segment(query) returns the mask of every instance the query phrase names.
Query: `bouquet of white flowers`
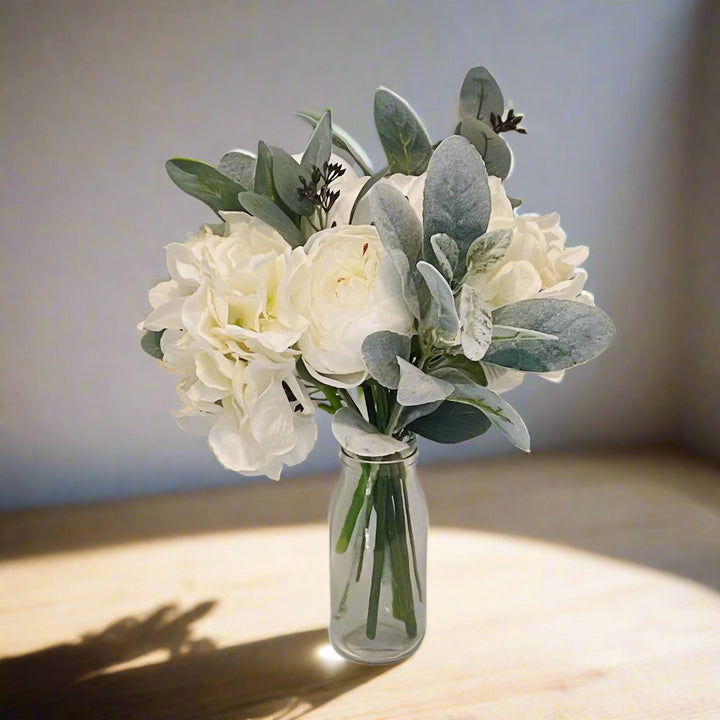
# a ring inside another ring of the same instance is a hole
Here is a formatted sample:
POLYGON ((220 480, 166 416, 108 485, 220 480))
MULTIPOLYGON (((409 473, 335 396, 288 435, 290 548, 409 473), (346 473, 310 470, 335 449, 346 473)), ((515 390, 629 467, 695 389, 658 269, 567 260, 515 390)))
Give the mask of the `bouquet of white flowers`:
MULTIPOLYGON (((391 90, 380 87, 374 97, 374 117, 387 162, 377 173, 364 149, 332 120, 331 111, 296 113, 315 127, 304 153, 293 155, 260 141, 256 154, 240 150, 227 153, 216 166, 177 157, 166 164, 170 177, 181 189, 212 207, 221 221, 166 246, 169 278, 149 291, 152 311, 141 325, 143 348, 182 378, 177 389, 184 405, 176 414, 181 427, 208 434, 210 447, 223 465, 242 474, 279 478, 283 467, 304 461, 316 440, 315 410, 333 414, 333 432, 344 451, 363 466, 333 548, 343 554, 354 537, 373 535, 376 565, 387 551, 394 618, 401 620, 409 637, 418 635, 416 605, 424 599, 409 584, 411 557, 418 575, 410 517, 403 511, 403 472, 382 459, 404 458, 415 434, 443 443, 461 442, 495 427, 521 450, 530 451, 529 435, 523 420, 499 393, 518 385, 529 372, 557 381, 567 369, 590 360, 607 348, 614 336, 614 325, 584 289, 586 246, 566 247, 558 215, 517 214, 520 201, 508 196, 502 183, 512 170, 513 156, 502 134, 524 131, 521 116, 506 110, 500 87, 484 67, 471 69, 462 84, 456 133, 435 143, 410 105, 391 90), (405 552, 393 553, 393 538, 402 537, 405 552), (396 516, 386 510, 395 502, 396 516)), ((382 569, 372 574, 365 636, 375 638, 382 569)))

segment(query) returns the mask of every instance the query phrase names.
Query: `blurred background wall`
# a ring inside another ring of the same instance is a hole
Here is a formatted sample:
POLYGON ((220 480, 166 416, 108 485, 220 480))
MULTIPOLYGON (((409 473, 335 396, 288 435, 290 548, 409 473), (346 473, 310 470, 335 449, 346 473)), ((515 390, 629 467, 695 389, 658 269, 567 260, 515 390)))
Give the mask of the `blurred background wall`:
MULTIPOLYGON (((413 104, 436 139, 452 132, 458 89, 468 67, 488 65, 519 112, 525 112, 529 135, 510 137, 517 163, 507 189, 522 200, 524 212, 560 211, 570 244, 589 244, 589 288, 618 324, 617 343, 600 360, 571 372, 559 387, 532 378, 508 397, 528 422, 535 450, 574 449, 696 439, 705 452, 718 452, 718 350, 716 273, 718 245, 714 230, 718 183, 709 141, 717 154, 717 51, 706 29, 712 3, 706 3, 703 24, 692 0, 420 2, 281 1, 97 0, 3 0, 0 24, 2 238, 0 508, 57 503, 247 481, 220 468, 202 439, 182 434, 168 411, 177 406, 173 376, 164 374, 139 348, 136 324, 148 312, 147 289, 165 274, 163 246, 213 217, 203 204, 182 194, 165 175, 164 160, 179 155, 215 162, 231 147, 255 148, 258 137, 296 152, 304 147, 308 128, 290 114, 296 108, 333 106, 336 119, 380 159, 372 118, 372 95, 378 83, 393 88, 413 104), (712 121, 690 118, 703 98, 714 100, 712 121), (714 292, 715 304, 704 318, 698 310, 714 292)), ((492 433, 459 446, 424 445, 423 462, 512 453, 504 439, 492 433)), ((287 477, 337 467, 335 443, 323 416, 318 445, 306 464, 287 471, 287 477)))

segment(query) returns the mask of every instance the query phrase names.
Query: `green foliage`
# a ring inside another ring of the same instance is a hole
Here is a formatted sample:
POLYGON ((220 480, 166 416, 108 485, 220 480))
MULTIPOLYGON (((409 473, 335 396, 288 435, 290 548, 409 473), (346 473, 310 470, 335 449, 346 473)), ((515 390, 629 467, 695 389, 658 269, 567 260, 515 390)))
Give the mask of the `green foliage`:
POLYGON ((466 139, 455 135, 444 140, 435 151, 429 164, 424 191, 423 218, 424 243, 424 254, 426 258, 431 257, 432 249, 430 241, 433 235, 441 233, 448 235, 456 242, 459 252, 458 272, 462 274, 465 268, 465 258, 470 245, 487 230, 491 207, 490 191, 484 164, 479 154, 466 139))
POLYGON ((426 328, 435 330, 437 334, 437 339, 452 346, 456 343, 457 335, 460 329, 460 321, 455 306, 453 293, 449 285, 443 276, 436 268, 425 261, 417 263, 417 269, 422 276, 426 284, 428 292, 425 307, 421 308, 423 316, 423 323, 426 328))
POLYGON ((369 375, 386 388, 397 389, 400 379, 400 369, 397 358, 409 359, 412 342, 409 337, 390 331, 380 331, 368 335, 362 343, 362 355, 369 375))
POLYGON ((512 153, 507 143, 500 135, 496 133, 490 125, 473 117, 466 117, 461 120, 457 130, 458 134, 464 137, 476 148, 483 158, 486 167, 487 173, 504 179, 508 176, 512 167, 512 153))
POLYGON ((407 427, 416 434, 436 442, 444 444, 452 444, 471 439, 483 434, 491 427, 491 423, 486 414, 471 405, 446 400, 430 413, 411 422, 407 427))
POLYGON ((238 200, 238 193, 243 192, 245 188, 210 165, 199 161, 181 158, 174 158, 166 162, 166 169, 172 181, 181 189, 188 194, 202 201, 217 213, 221 211, 235 211, 243 209, 238 200))
POLYGON ((222 173, 247 189, 253 188, 256 168, 256 157, 249 153, 239 150, 235 150, 227 153, 222 157, 218 165, 218 170, 222 173))
POLYGON ((504 111, 504 101, 502 93, 498 84, 488 70, 483 67, 475 67, 468 71, 461 87, 459 103, 459 119, 468 116, 490 123, 492 114, 501 116, 504 111))
POLYGON ((383 434, 376 428, 365 420, 355 408, 347 407, 342 407, 333 414, 332 430, 333 434, 342 447, 350 452, 363 457, 382 457, 407 450, 407 444, 387 435, 383 434))
POLYGON ((473 361, 478 361, 482 359, 491 343, 492 329, 492 315, 482 292, 469 284, 465 284, 461 289, 459 307, 459 313, 462 329, 461 341, 463 352, 467 358, 473 361))
POLYGON ((318 122, 302 157, 301 164, 306 167, 314 166, 322 169, 325 163, 329 161, 332 148, 332 132, 331 111, 328 110, 323 113, 318 122))
MULTIPOLYGON (((332 137, 334 145, 342 150, 347 151, 361 169, 364 174, 369 175, 373 174, 372 162, 362 146, 337 124, 332 123, 332 137)), ((309 122, 313 126, 317 125, 324 113, 308 110, 301 111, 296 111, 294 114, 309 122)))
POLYGON ((609 317, 599 308, 574 301, 543 298, 536 298, 507 305, 493 312, 493 324, 521 328, 554 336, 558 339, 537 339, 493 340, 482 361, 527 372, 547 372, 566 369, 589 361, 604 351, 612 342, 615 336, 615 328, 609 317))
POLYGON ((512 230, 508 229, 498 229, 486 233, 474 241, 468 250, 466 260, 468 273, 483 273, 497 266, 503 259, 511 242, 512 230))
POLYGON ((162 361, 163 359, 163 353, 161 347, 161 339, 165 331, 166 330, 153 331, 155 330, 146 330, 141 338, 141 348, 151 356, 162 361))
POLYGON ((421 175, 427 169, 432 153, 432 143, 419 117, 405 100, 389 89, 381 87, 376 90, 374 101, 374 115, 377 131, 388 160, 390 172, 411 175, 421 175))
POLYGON ((266 196, 250 192, 243 192, 240 196, 240 201, 247 211, 254 216, 267 223, 277 230, 290 245, 296 247, 304 245, 304 237, 289 217, 271 200, 266 196))
POLYGON ((300 165, 285 151, 276 147, 272 147, 272 176, 275 189, 282 203, 292 212, 305 217, 311 216, 315 209, 313 204, 310 200, 300 197, 298 190, 301 186, 300 176, 310 179, 312 169, 300 165))
POLYGON ((399 357, 398 359, 400 374, 397 396, 397 401, 400 405, 407 406, 424 405, 443 400, 448 397, 453 390, 453 386, 441 379, 424 373, 421 369, 399 357))
POLYGON ((433 252, 432 254, 436 262, 433 263, 452 287, 452 284, 459 258, 459 250, 454 240, 446 234, 442 233, 438 233, 430 238, 430 244, 433 252))
POLYGON ((272 166, 273 160, 271 148, 263 141, 259 141, 258 146, 254 187, 254 192, 274 200, 272 166))
POLYGON ((353 204, 349 217, 349 223, 352 224, 360 202, 369 192, 387 173, 387 168, 382 170, 369 177, 360 190, 353 204))

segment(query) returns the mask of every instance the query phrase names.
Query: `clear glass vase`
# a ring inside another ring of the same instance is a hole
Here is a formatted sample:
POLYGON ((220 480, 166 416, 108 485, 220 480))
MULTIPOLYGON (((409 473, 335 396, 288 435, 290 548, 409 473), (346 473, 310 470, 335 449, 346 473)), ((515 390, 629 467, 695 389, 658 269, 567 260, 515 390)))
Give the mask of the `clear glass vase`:
POLYGON ((378 458, 355 456, 341 449, 342 467, 339 482, 332 497, 329 515, 331 610, 329 633, 332 645, 339 654, 350 660, 367 664, 388 664, 404 659, 417 650, 424 636, 426 625, 426 568, 428 519, 426 503, 416 475, 417 450, 414 435, 407 439, 409 450, 399 454, 378 458))

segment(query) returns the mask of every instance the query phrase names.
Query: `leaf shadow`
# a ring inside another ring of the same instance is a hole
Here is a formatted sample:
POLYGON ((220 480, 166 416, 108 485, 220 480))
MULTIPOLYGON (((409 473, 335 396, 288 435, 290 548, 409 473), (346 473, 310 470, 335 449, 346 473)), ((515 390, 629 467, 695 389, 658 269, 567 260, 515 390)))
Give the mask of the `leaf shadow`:
POLYGON ((322 651, 327 645, 327 630, 323 628, 269 638, 235 646, 218 648, 210 638, 194 638, 192 624, 212 611, 217 602, 208 600, 182 613, 172 604, 159 607, 147 616, 119 619, 100 632, 85 634, 78 642, 58 644, 27 654, 0 660, 0 716, 5 720, 57 718, 118 720, 132 718, 147 720, 184 720, 189 718, 247 720, 265 718, 288 720, 298 717, 384 672, 387 668, 373 668, 352 663, 322 651), (121 667, 159 650, 167 652, 167 660, 134 667, 121 667))

